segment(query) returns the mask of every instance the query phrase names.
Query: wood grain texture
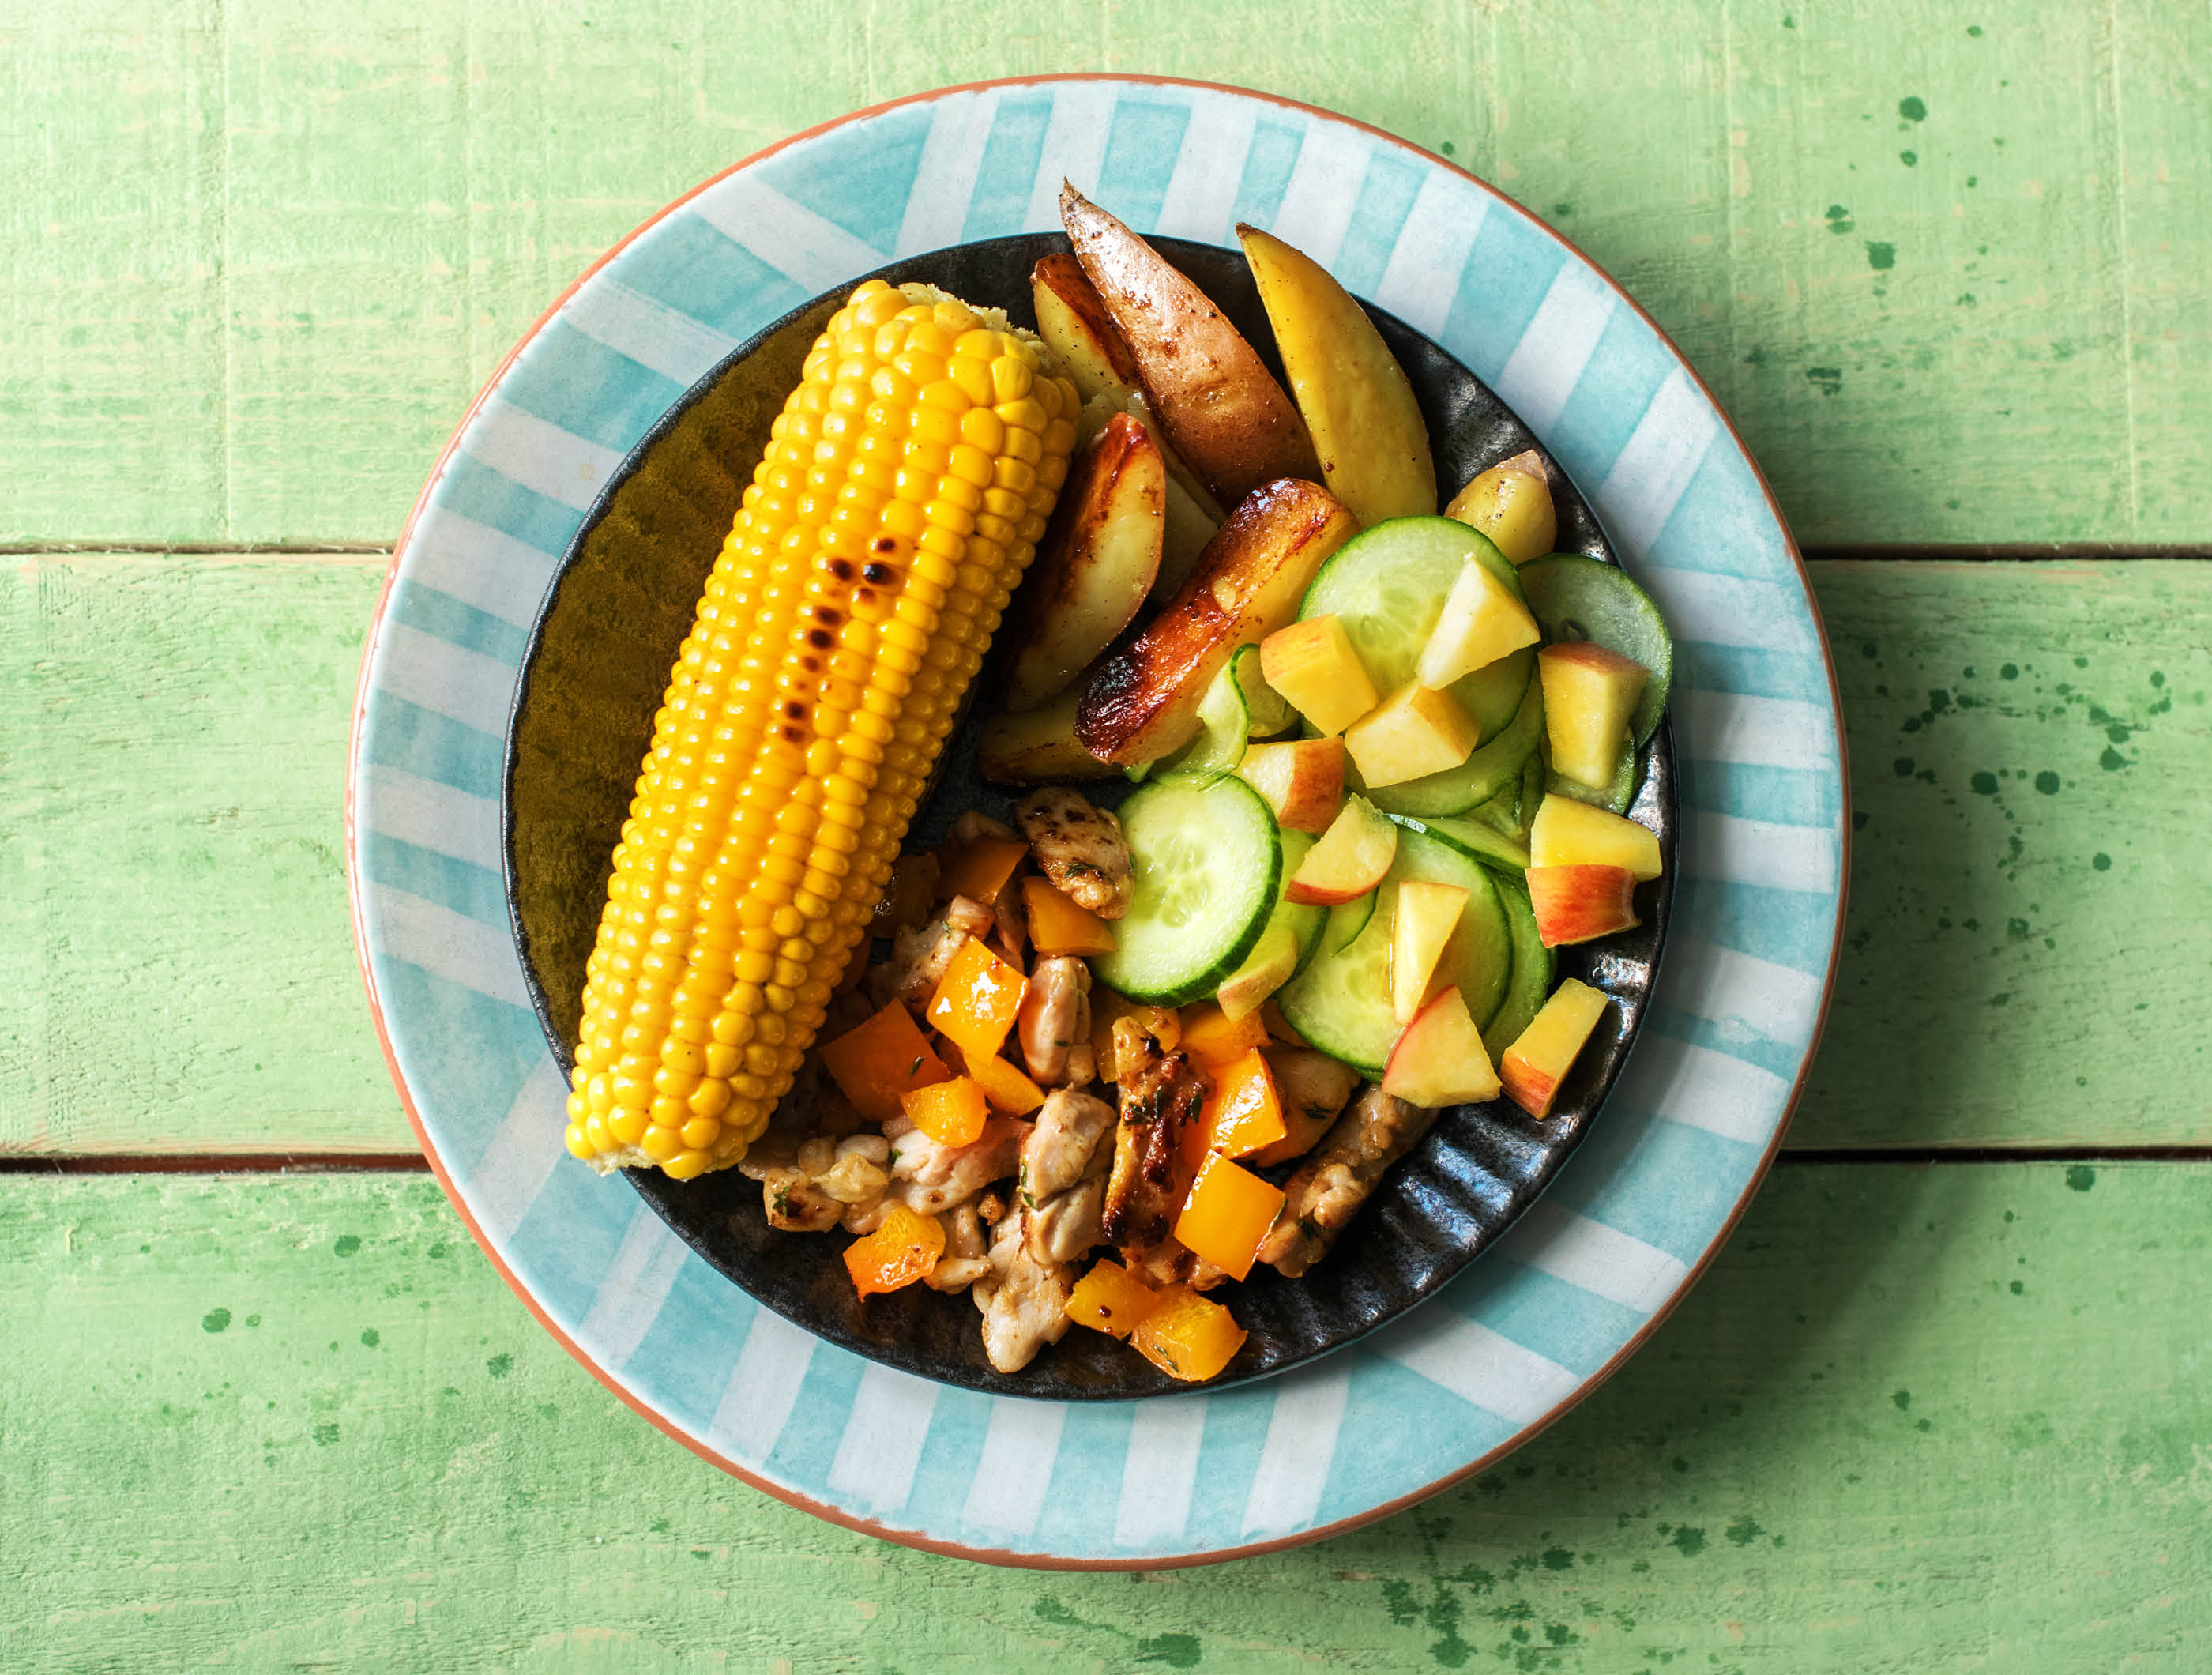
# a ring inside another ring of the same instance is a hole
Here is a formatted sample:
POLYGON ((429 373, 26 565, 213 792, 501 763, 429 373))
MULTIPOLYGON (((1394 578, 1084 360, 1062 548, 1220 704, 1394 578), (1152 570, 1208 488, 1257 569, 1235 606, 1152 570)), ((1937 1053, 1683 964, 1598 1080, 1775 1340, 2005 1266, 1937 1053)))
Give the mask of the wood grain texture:
MULTIPOLYGON (((2212 1143, 2193 997, 2212 982, 2212 856, 2203 840, 2203 787, 2212 769, 2212 565, 2117 561, 2091 564, 1816 563, 1813 568, 1843 679, 1860 824, 1845 964, 1823 1052, 1790 1142, 1802 1148, 2212 1143)), ((0 740, 0 1151, 391 1151, 412 1145, 368 1023, 345 910, 340 816, 345 737, 361 640, 380 579, 374 558, 78 557, 21 561, 0 575, 0 697, 12 722, 0 740)))
POLYGON ((1287 1667, 1753 1672, 2201 1670, 2212 1654, 2212 1562, 2201 1533, 2212 1405, 2199 1367, 2212 1167, 1784 1167, 1678 1317, 1589 1403, 1497 1471, 1395 1520, 1317 1546, 1240 1564, 1146 1577, 1024 1574, 925 1556, 818 1524, 724 1477, 647 1428, 575 1367, 501 1286, 427 1179, 385 1176, 0 1180, 0 1256, 16 1276, 0 1302, 8 1341, 38 1348, 0 1373, 0 1424, 28 1447, 0 1479, 0 1660, 16 1667, 708 1668, 1277 1671, 1287 1667))
POLYGON ((2212 539, 2212 461, 2201 414, 2212 357, 2212 113, 2201 94, 2212 53, 2201 18, 2148 0, 2031 0, 1955 16, 1905 0, 1715 14, 1689 4, 1625 11, 1609 0, 1341 0, 1261 27, 1249 10, 1153 0, 991 1, 957 9, 760 0, 740 27, 681 0, 624 8, 413 0, 354 13, 289 0, 254 6, 27 0, 0 33, 0 63, 16 92, 0 131, 16 192, 0 205, 3 267, 0 539, 390 539, 468 397, 527 324, 602 250, 674 195, 767 142, 869 102, 978 76, 1104 68, 1239 82, 1346 111, 1472 167, 1583 243, 1674 334, 1738 420, 1807 542, 2212 539))

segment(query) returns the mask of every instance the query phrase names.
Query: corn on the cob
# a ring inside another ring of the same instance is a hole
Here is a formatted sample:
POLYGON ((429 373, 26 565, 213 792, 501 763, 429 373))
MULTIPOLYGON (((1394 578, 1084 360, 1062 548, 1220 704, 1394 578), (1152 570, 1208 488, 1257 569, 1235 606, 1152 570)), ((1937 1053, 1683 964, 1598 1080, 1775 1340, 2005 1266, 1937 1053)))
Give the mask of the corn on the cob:
POLYGON ((866 930, 926 781, 1066 473, 1078 404, 1073 384, 1043 372, 1036 339, 992 327, 972 309, 928 287, 870 282, 856 290, 812 348, 718 559, 675 666, 623 833, 586 980, 566 1140, 570 1152, 601 1170, 656 1165, 679 1179, 737 1163, 766 1124, 824 1018, 830 994, 866 930))

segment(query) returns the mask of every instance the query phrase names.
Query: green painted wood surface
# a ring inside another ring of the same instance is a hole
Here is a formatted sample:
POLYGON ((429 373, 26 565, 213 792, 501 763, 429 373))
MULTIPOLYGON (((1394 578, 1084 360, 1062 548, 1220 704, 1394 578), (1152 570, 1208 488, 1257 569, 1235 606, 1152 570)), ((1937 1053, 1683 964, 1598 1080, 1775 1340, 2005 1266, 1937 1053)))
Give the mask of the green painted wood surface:
POLYGON ((757 0, 741 16, 673 0, 624 7, 415 0, 350 10, 292 0, 231 8, 211 0, 22 0, 0 29, 0 159, 17 188, 2 199, 0 540, 391 539, 468 396, 524 328, 605 247, 679 192, 769 141, 871 101, 980 76, 1092 68, 1237 81, 1346 111, 1463 161, 1577 239, 1674 332, 1745 430, 1802 539, 1813 542, 2212 539, 2212 466, 2202 402, 2211 373, 2212 31, 2160 0, 2027 0, 1967 9, 1893 0, 1711 9, 1687 0, 1626 11, 1608 0, 1337 0, 1262 27, 1251 9, 1168 0, 988 0, 956 9, 757 0))
POLYGON ((20 1444, 0 1482, 0 1661, 16 1668, 275 1667, 1103 1671, 1466 1668, 1575 1672, 2201 1671, 2212 1658, 2212 1550, 2203 1539, 2212 1409, 2202 1365, 2212 1167, 2033 1166, 1784 1167, 1681 1313, 1590 1402, 1492 1474, 1379 1526, 1267 1559, 1152 1577, 1033 1575, 932 1559, 823 1526, 726 1477, 653 1432, 569 1361, 501 1287, 427 1179, 388 1175, 0 1181, 0 1331, 20 1347, 0 1377, 0 1423, 20 1444))
MULTIPOLYGON (((2212 1140, 2193 999, 2212 978, 2212 854, 2202 841, 2203 787, 2212 770, 2212 570, 2200 564, 2112 561, 2079 565, 1819 562, 1813 568, 1843 678, 1858 809, 1852 916, 1828 1041, 1791 1142, 1798 1146, 2143 1144, 2212 1140)), ((412 1146, 367 1020, 344 905, 340 810, 343 751, 360 647, 380 574, 372 559, 82 556, 21 560, 0 576, 0 698, 14 723, 0 742, 0 1149, 21 1152, 390 1151, 412 1146)))

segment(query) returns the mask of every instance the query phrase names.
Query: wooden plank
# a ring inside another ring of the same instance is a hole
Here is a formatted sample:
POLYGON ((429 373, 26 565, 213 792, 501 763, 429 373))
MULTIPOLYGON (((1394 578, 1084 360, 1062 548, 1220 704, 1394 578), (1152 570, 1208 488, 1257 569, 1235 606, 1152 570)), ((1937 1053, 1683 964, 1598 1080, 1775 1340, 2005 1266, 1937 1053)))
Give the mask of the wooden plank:
POLYGON ((1821 1056, 1790 1139, 1795 1146, 2150 1144, 2212 1140, 2206 1077, 2212 1058, 2194 1000, 2212 981, 2212 850, 2203 840, 2203 777, 2212 764, 2212 564, 2142 561, 2076 564, 1831 563, 1813 567, 1845 699, 1857 831, 1844 963, 1821 1056))
MULTIPOLYGON (((2212 685, 2212 566, 2134 561, 2075 565, 1839 562, 1814 566, 1844 683, 1858 808, 1852 920, 1826 1046, 1791 1139, 1798 1147, 2172 1144, 2212 1142, 2203 1035, 2186 1008, 2207 982, 2212 855, 2202 839, 2201 789, 2212 762, 2204 695, 2212 685)), ((342 763, 360 638, 379 583, 375 559, 76 557, 21 561, 0 575, 0 698, 15 723, 0 740, 0 1151, 396 1151, 412 1144, 372 1037, 356 972, 340 866, 342 763)))
POLYGON ((1376 0, 1310 9, 1293 31, 1264 26, 1255 10, 1176 3, 979 4, 921 23, 908 7, 760 0, 740 27, 675 0, 629 8, 618 29, 580 7, 479 17, 439 0, 339 13, 297 1, 250 8, 28 0, 0 41, 15 98, 0 127, 21 192, 0 207, 9 262, 0 540, 390 539, 470 393, 523 328, 593 256, 671 197, 765 142, 867 102, 975 76, 1102 67, 1237 81, 1340 107, 1468 163, 1583 243, 1677 336, 1741 422, 1803 539, 1814 542, 2212 539, 2212 455, 2202 446, 2201 393, 2212 367, 2212 151, 2204 32, 2153 0, 2088 10, 2047 0, 1972 26, 1900 0, 1722 18, 1686 3, 1624 18, 1604 0, 1524 9, 1376 0))
POLYGON ((1677 1318, 1588 1404, 1500 1468, 1407 1514, 1321 1545, 1240 1564, 1144 1579, 1000 1572, 887 1547, 789 1511, 714 1471, 645 1426, 569 1361, 495 1279, 427 1179, 382 1176, 0 1180, 0 1253, 16 1278, 0 1301, 13 1356, 0 1378, 0 1422, 24 1447, 0 1483, 0 1659, 17 1667, 147 1667, 186 1662, 441 1667, 706 1665, 786 1669, 1208 1669, 1502 1667, 1591 1672, 1690 1667, 1736 1672, 2203 1669, 2212 1651, 2212 1562, 2200 1530, 2212 1397, 2199 1373, 2212 1166, 1785 1167, 1677 1318))

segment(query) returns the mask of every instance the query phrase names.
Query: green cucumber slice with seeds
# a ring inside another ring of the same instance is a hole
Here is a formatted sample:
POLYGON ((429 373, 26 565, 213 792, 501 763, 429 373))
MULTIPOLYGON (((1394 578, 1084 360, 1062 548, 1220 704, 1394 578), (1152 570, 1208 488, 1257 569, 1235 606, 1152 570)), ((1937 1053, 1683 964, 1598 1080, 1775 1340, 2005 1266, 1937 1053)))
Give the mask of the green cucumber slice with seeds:
POLYGON ((1672 677, 1672 640, 1661 612, 1647 594, 1620 567, 1577 554, 1556 554, 1530 562, 1519 571, 1526 600, 1550 643, 1588 640, 1634 661, 1650 671, 1650 678, 1631 718, 1631 733, 1638 747, 1649 740, 1666 704, 1672 677))
MULTIPOLYGON (((1484 535, 1455 520, 1431 515, 1386 520, 1353 538, 1326 561, 1307 589, 1298 613, 1302 621, 1331 614, 1338 618, 1381 697, 1386 697, 1413 680, 1421 652, 1441 617, 1444 602, 1468 559, 1481 563, 1519 599, 1522 588, 1514 567, 1484 535)), ((1484 740, 1508 728, 1516 714, 1534 650, 1528 649, 1487 667, 1473 672, 1448 689, 1480 724, 1484 740)))
POLYGON ((1246 709, 1249 739, 1269 739, 1288 730, 1297 719, 1296 711, 1264 679, 1259 646, 1250 645, 1240 648, 1231 657, 1228 670, 1237 684, 1246 709))
POLYGON ((1160 770, 1214 778, 1231 773, 1242 760, 1250 735, 1250 716, 1243 689, 1235 675, 1233 658, 1211 681, 1198 707, 1201 731, 1191 742, 1158 765, 1160 770))
POLYGON ((1512 721, 1495 739, 1476 749, 1460 766, 1371 791, 1356 785, 1357 773, 1347 761, 1346 780, 1386 813, 1423 816, 1465 813, 1519 783, 1527 761, 1537 752, 1544 735, 1541 682, 1532 674, 1527 681, 1512 721))
POLYGON ((1118 814, 1133 862, 1133 892, 1129 912, 1115 925, 1117 947, 1091 961, 1097 980, 1132 998, 1174 1006, 1212 994, 1248 958, 1273 912, 1282 874, 1283 848, 1273 817, 1264 801, 1240 779, 1224 777, 1211 780, 1179 773, 1164 775, 1141 787, 1120 805, 1118 814))
POLYGON ((1473 816, 1444 816, 1429 817, 1395 816, 1399 824, 1436 838, 1493 868, 1524 872, 1532 862, 1527 840, 1502 831, 1487 821, 1473 816))
POLYGON ((1380 1075, 1400 1028, 1390 1005, 1389 976, 1397 889, 1407 879, 1460 884, 1470 892, 1460 924, 1443 957, 1449 981, 1460 987, 1472 1017, 1485 1023, 1499 1010, 1511 974, 1512 946, 1507 913, 1492 875, 1479 862, 1423 831, 1403 828, 1390 871, 1373 895, 1374 909, 1364 929, 1349 945, 1326 951, 1303 973, 1274 996, 1286 1020, 1311 1045, 1372 1075, 1380 1075))
POLYGON ((1549 998, 1555 972, 1554 955, 1543 943, 1526 889, 1517 879, 1497 874, 1493 881, 1505 911, 1512 952, 1512 969, 1505 995, 1498 1010, 1481 1033, 1494 1065, 1533 1020, 1549 998))

